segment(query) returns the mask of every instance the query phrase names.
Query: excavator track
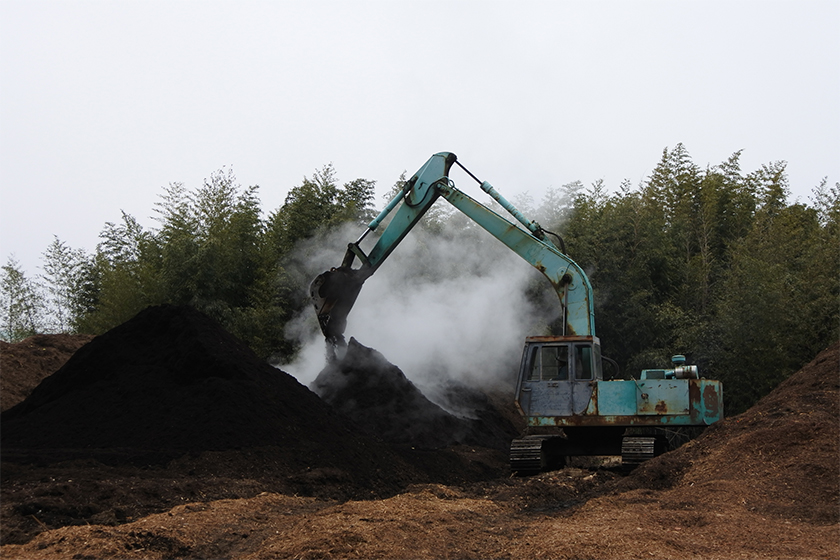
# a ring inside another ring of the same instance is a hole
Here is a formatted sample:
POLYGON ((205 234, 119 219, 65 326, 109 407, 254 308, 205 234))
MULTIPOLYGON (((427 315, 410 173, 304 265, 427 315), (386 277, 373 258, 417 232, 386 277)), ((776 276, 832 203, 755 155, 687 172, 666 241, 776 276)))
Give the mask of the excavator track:
MULTIPOLYGON (((618 452, 617 443, 615 447, 609 446, 594 447, 590 444, 584 447, 576 446, 574 440, 548 435, 532 435, 512 440, 509 458, 511 471, 519 476, 530 476, 545 471, 562 468, 566 461, 566 455, 613 455, 618 452)), ((641 464, 667 451, 668 440, 663 435, 637 435, 622 437, 620 450, 623 470, 628 473, 641 464)))
POLYGON ((510 467, 512 471, 520 476, 528 476, 536 474, 542 471, 546 465, 546 458, 543 449, 543 445, 547 438, 538 436, 532 436, 513 440, 510 449, 510 467))
POLYGON ((622 465, 625 470, 632 470, 642 463, 655 457, 663 452, 664 443, 661 438, 654 436, 627 436, 622 439, 621 456, 622 454, 622 465))

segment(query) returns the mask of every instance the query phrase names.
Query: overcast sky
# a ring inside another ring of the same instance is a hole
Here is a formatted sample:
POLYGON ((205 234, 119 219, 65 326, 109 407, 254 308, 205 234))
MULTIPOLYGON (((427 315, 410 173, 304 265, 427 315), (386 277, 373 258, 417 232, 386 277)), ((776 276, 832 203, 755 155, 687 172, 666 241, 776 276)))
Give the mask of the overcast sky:
MULTIPOLYGON (((93 252, 105 221, 119 221, 121 209, 153 228, 153 207, 166 184, 179 181, 194 189, 215 170, 232 167, 241 185, 258 185, 266 214, 281 205, 289 188, 330 162, 342 183, 359 177, 376 180, 381 194, 405 171, 412 174, 433 152, 452 151, 474 173, 508 195, 526 190, 538 200, 543 189, 579 180, 588 185, 600 178, 613 190, 624 178, 636 185, 650 174, 664 150, 682 142, 698 166, 717 165, 739 149, 744 172, 785 159, 794 197, 805 203, 822 178, 840 182, 840 3, 836 1, 515 1, 171 1, 0 1, 0 259, 14 254, 29 274, 37 274, 41 254, 56 235, 71 246, 93 252)), ((456 177, 459 187, 474 194, 478 187, 456 177)))

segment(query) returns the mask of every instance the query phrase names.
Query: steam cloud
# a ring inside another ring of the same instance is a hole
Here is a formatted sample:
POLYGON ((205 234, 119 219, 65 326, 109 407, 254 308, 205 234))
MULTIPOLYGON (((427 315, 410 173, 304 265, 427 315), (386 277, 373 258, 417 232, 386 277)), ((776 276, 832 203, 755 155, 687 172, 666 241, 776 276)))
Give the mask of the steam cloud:
MULTIPOLYGON (((473 386, 511 385, 516 381, 525 335, 545 333, 546 325, 560 315, 559 303, 546 279, 527 263, 484 231, 473 226, 433 235, 419 226, 412 231, 365 284, 349 317, 345 336, 377 350, 398 367, 433 401, 441 385, 453 381, 473 386), (529 288, 547 294, 536 303, 526 296, 529 288)), ((308 386, 325 366, 325 343, 311 307, 287 326, 287 336, 301 340, 303 347, 296 360, 280 367, 308 386)), ((357 227, 343 229, 327 239, 302 247, 299 262, 305 285, 322 272, 340 264, 348 241, 356 239, 362 231, 357 227)))

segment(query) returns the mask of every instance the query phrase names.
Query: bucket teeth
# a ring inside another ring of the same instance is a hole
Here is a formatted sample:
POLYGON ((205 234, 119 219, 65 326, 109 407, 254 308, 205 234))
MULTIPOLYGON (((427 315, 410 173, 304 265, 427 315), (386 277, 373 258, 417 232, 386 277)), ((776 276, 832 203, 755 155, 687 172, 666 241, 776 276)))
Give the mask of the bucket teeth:
POLYGON ((366 277, 361 271, 346 267, 332 269, 323 273, 314 279, 310 285, 310 296, 316 311, 321 329, 326 339, 333 342, 343 342, 343 336, 347 323, 347 317, 354 304, 366 277))

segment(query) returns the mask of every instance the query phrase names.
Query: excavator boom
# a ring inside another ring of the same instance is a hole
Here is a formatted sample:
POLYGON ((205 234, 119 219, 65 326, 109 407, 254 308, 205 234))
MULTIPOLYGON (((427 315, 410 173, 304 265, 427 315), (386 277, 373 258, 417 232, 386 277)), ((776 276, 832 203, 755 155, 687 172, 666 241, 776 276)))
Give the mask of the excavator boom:
POLYGON ((354 243, 350 243, 341 266, 319 275, 311 284, 310 291, 322 331, 327 340, 340 344, 349 314, 365 280, 370 277, 438 199, 443 198, 545 275, 558 296, 565 319, 562 335, 581 335, 594 336, 594 314, 592 292, 588 279, 581 268, 547 239, 543 230, 536 222, 530 221, 488 183, 479 181, 481 188, 491 196, 524 227, 520 227, 457 189, 449 178, 449 170, 458 161, 454 153, 442 152, 432 156, 407 182, 405 186, 370 224, 364 234, 354 243), (393 211, 394 215, 371 250, 366 254, 359 245, 367 234, 377 229, 393 211), (351 268, 356 259, 361 262, 358 268, 351 268))

